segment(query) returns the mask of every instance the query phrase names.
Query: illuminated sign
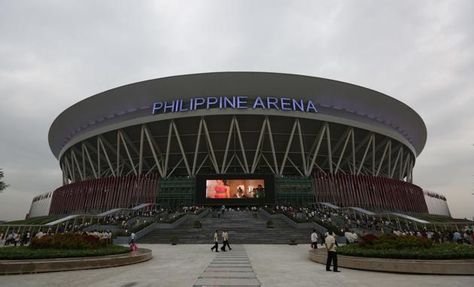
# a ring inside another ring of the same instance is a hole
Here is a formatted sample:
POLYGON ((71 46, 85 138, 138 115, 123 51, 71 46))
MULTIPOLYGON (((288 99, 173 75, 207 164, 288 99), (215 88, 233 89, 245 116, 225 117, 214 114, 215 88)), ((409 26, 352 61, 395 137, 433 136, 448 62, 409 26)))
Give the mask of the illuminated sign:
POLYGON ((199 97, 187 99, 186 100, 180 99, 169 101, 161 101, 153 103, 152 110, 152 114, 157 114, 181 112, 193 111, 201 109, 264 109, 262 110, 268 109, 284 111, 295 111, 317 113, 314 103, 310 100, 305 101, 301 99, 297 99, 286 97, 279 98, 277 97, 262 97, 250 98, 246 96, 230 96, 214 97, 199 97))

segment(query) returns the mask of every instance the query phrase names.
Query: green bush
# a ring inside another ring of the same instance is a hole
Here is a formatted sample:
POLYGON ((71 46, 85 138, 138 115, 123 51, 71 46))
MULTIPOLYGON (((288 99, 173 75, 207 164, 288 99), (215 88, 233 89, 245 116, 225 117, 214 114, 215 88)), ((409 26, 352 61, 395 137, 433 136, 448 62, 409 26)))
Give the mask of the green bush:
POLYGON ((63 234, 45 235, 40 238, 32 238, 30 247, 33 249, 51 249, 49 248, 58 249, 92 249, 97 248, 104 247, 110 243, 106 240, 100 239, 101 238, 91 235, 87 235, 71 233, 61 233, 63 234))
POLYGON ((401 237, 391 234, 384 234, 379 237, 369 234, 362 237, 358 245, 363 248, 370 249, 386 250, 389 249, 425 249, 433 247, 433 242, 430 240, 422 237, 410 236, 401 236, 401 237))
POLYGON ((465 245, 453 243, 444 243, 442 244, 436 244, 429 248, 419 248, 381 249, 365 248, 358 245, 347 245, 338 248, 338 253, 342 255, 365 257, 380 258, 407 259, 474 259, 474 247, 470 245, 465 245))
POLYGON ((0 248, 0 260, 9 260, 32 259, 57 258, 80 257, 102 256, 107 255, 120 254, 130 252, 130 248, 126 247, 114 245, 107 245, 109 246, 92 249, 54 249, 50 248, 46 249, 36 249, 28 247, 8 247, 0 248))

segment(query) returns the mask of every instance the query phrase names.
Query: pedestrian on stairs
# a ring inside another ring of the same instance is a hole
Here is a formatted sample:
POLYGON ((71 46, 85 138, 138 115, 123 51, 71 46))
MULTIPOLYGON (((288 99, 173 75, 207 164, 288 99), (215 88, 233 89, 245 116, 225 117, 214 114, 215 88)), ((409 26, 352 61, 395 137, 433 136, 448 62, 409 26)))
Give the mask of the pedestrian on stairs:
POLYGON ((218 249, 218 231, 216 230, 213 237, 214 243, 213 248, 212 246, 211 250, 212 252, 215 248, 215 252, 219 252, 218 249))

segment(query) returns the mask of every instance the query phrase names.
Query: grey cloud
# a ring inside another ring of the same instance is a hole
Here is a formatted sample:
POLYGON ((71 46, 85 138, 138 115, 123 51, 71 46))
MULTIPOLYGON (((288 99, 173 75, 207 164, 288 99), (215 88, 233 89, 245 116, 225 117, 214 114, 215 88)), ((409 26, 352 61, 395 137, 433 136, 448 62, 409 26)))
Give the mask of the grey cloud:
POLYGON ((0 219, 21 218, 27 211, 29 202, 36 193, 49 191, 60 185, 61 178, 57 162, 49 151, 47 135, 50 124, 61 111, 80 100, 107 89, 137 81, 171 75, 209 71, 246 70, 297 73, 336 79, 375 89, 403 101, 419 112, 427 124, 429 137, 425 150, 418 159, 414 179, 418 185, 446 194, 455 216, 474 216, 473 175, 474 140, 474 117, 472 112, 474 88, 474 18, 470 15, 474 9, 474 1, 156 1, 131 2, 113 1, 5 1, 0 1, 0 149, 0 165, 12 187, 0 195, 0 219))

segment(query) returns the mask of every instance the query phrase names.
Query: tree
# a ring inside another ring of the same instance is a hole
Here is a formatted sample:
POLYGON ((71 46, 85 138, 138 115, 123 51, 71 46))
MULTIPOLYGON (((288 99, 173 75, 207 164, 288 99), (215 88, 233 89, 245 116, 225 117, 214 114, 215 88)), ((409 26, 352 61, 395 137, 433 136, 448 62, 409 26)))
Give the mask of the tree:
POLYGON ((4 174, 3 172, 0 168, 0 192, 7 188, 9 186, 2 180, 4 176, 4 174))

